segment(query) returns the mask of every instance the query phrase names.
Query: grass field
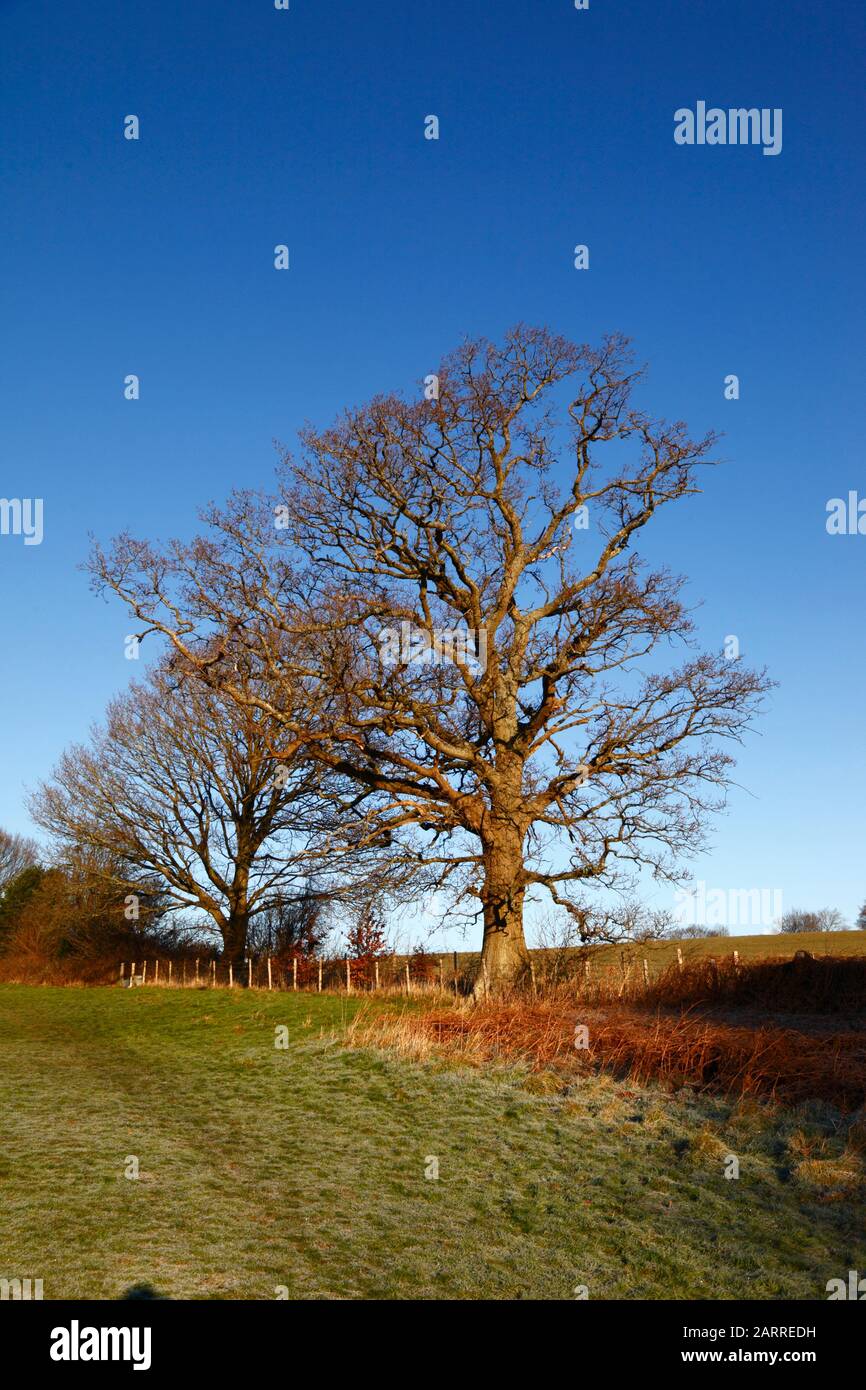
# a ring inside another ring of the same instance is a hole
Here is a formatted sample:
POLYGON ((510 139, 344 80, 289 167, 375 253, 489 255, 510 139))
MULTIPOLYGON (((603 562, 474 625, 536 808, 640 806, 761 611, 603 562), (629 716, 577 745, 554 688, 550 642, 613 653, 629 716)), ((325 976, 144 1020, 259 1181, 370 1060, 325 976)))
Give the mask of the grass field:
POLYGON ((866 1205, 844 1191, 847 1154, 831 1113, 816 1104, 795 1113, 633 1087, 596 1077, 548 1095, 535 1076, 424 1063, 343 1046, 341 1036, 359 1001, 330 995, 271 995, 255 992, 41 988, 0 985, 0 1205, 0 1277, 43 1278, 45 1298, 117 1298, 140 1282, 171 1298, 273 1299, 283 1287, 291 1298, 398 1298, 571 1299, 582 1284, 592 1298, 824 1298, 826 1280, 866 1266, 866 1205), (740 1158, 739 1180, 722 1176, 729 1152, 740 1158), (275 1048, 276 1026, 288 1028, 288 1048, 275 1048), (131 1155, 139 1159, 139 1179, 124 1176, 131 1155), (424 1176, 436 1156, 439 1180, 424 1176))
POLYGON ((678 942, 661 940, 626 947, 604 946, 594 948, 594 954, 599 960, 607 957, 618 960, 622 950, 639 957, 646 956, 653 971, 657 971, 676 961, 677 945, 681 950, 684 959, 708 956, 729 956, 735 949, 744 962, 760 959, 792 956, 796 950, 806 950, 815 955, 849 956, 866 954, 866 932, 854 931, 839 931, 768 935, 764 934, 691 939, 678 942))
MULTIPOLYGON (((588 953, 594 962, 618 966, 623 955, 628 959, 646 958, 654 975, 677 960, 677 946, 685 959, 710 956, 729 956, 735 949, 743 961, 792 956, 796 950, 806 950, 815 955, 832 955, 837 956, 866 955, 866 931, 840 931, 787 934, 763 934, 686 939, 681 941, 655 940, 638 943, 595 945, 586 948, 566 947, 559 949, 531 948, 531 955, 537 960, 556 955, 566 958, 588 953)), ((458 970, 473 976, 481 958, 477 952, 457 952, 458 970)), ((394 958, 400 972, 406 959, 406 955, 398 955, 394 958)), ((453 962, 453 953, 441 957, 447 966, 453 962)))

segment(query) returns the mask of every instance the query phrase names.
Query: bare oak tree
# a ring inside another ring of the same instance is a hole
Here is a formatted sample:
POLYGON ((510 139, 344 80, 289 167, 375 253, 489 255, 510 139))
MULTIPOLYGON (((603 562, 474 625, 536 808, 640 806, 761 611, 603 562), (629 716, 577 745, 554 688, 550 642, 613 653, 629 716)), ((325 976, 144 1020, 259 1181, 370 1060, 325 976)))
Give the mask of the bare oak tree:
POLYGON ((709 462, 714 437, 691 439, 684 424, 656 421, 633 401, 638 377, 626 342, 615 335, 597 347, 577 346, 544 330, 517 327, 500 346, 467 342, 439 367, 436 398, 378 397, 325 430, 304 432, 300 459, 284 457, 277 496, 236 493, 225 509, 207 512, 208 532, 191 544, 157 550, 126 535, 91 557, 96 584, 118 592, 148 630, 161 631, 199 674, 245 708, 255 707, 281 723, 288 741, 355 784, 370 843, 407 836, 412 852, 479 905, 484 924, 480 989, 515 981, 527 964, 523 917, 525 893, 543 889, 580 924, 586 913, 585 886, 618 884, 642 867, 674 879, 682 857, 702 845, 708 814, 722 806, 732 758, 720 740, 739 740, 768 683, 765 676, 719 654, 687 652, 677 665, 668 648, 694 639, 677 577, 641 561, 633 547, 658 510, 697 491, 696 468, 709 462), (242 688, 213 644, 219 630, 244 647, 269 688, 303 687, 307 700, 302 714, 242 688))

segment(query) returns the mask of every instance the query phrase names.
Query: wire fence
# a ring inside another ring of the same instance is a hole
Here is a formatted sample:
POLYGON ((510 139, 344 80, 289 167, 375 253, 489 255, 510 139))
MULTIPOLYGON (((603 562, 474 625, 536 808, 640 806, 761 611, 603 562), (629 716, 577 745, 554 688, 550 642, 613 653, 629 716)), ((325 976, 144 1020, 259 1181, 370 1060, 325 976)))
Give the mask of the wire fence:
POLYGON ((237 965, 212 957, 171 958, 153 957, 140 961, 123 961, 119 967, 119 983, 126 987, 153 986, 180 988, 254 988, 268 990, 354 993, 365 991, 413 992, 436 991, 465 992, 467 985, 466 974, 456 954, 449 956, 353 958, 295 957, 288 960, 274 957, 249 957, 237 965))
MULTIPOLYGON (((366 992, 447 992, 463 996, 471 991, 481 963, 478 953, 453 953, 446 955, 387 956, 362 958, 250 956, 236 967, 218 957, 168 958, 152 957, 142 961, 120 962, 119 979, 124 986, 156 986, 186 988, 255 988, 268 990, 357 993, 366 992)), ((549 952, 531 953, 523 987, 534 994, 557 993, 564 989, 582 998, 629 998, 646 990, 667 966, 638 955, 624 951, 598 965, 588 952, 549 952)), ((683 966, 683 951, 677 946, 675 960, 680 970, 683 966)), ((738 964, 738 953, 733 951, 732 960, 738 964)))
MULTIPOLYGON (((184 988, 251 988, 268 990, 343 993, 380 992, 400 993, 445 992, 462 996, 471 994, 480 974, 480 954, 452 952, 446 955, 418 954, 411 956, 388 955, 360 958, 299 956, 287 958, 252 955, 236 966, 213 954, 196 957, 155 957, 119 964, 119 982, 125 986, 154 986, 184 988)), ((641 943, 632 943, 614 952, 586 950, 538 950, 530 952, 523 977, 514 983, 517 992, 537 997, 566 996, 585 1002, 633 1002, 654 995, 662 985, 671 998, 683 986, 695 988, 700 974, 702 996, 714 997, 731 988, 731 981, 751 974, 759 963, 772 968, 784 964, 786 956, 743 957, 731 941, 732 950, 714 955, 696 953, 694 943, 674 946, 664 952, 641 949, 641 943)), ((832 946, 821 943, 816 958, 830 957, 832 946)), ((797 955, 815 959, 810 952, 797 951, 797 955)))

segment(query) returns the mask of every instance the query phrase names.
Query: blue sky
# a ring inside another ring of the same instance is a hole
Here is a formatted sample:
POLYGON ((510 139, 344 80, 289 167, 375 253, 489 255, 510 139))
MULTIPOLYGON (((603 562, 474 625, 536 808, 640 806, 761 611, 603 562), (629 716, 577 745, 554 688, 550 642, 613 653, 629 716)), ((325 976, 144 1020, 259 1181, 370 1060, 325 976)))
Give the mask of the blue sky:
POLYGON ((394 387, 409 390, 465 335, 495 337, 521 319, 584 341, 621 329, 650 368, 642 401, 655 412, 724 431, 725 466, 706 477, 706 490, 645 532, 647 554, 686 574, 708 647, 736 633, 744 655, 780 682, 757 732, 741 754, 729 810, 693 872, 714 888, 783 888, 785 905, 838 906, 850 920, 866 896, 863 838, 864 536, 828 536, 826 501, 866 487, 863 445, 864 195, 861 7, 799 0, 663 3, 598 0, 577 12, 570 0, 296 1, 283 13, 268 0, 122 3, 0 0, 0 176, 2 180, 0 497, 44 498, 44 543, 0 535, 4 668, 0 691, 0 825, 29 829, 21 797, 129 679, 123 610, 92 597, 79 570, 91 531, 105 539, 126 526, 149 538, 191 533, 199 506, 234 487, 269 483, 276 438, 290 444, 303 421, 325 424, 345 405, 394 387), (783 151, 771 158, 754 146, 676 146, 673 112, 697 104, 783 109, 783 151), (290 246, 291 270, 273 270, 275 244, 290 246), (141 400, 124 400, 126 374, 140 375, 141 400), (590 246, 590 270, 573 269, 575 244, 590 246), (740 400, 723 399, 726 374, 740 376, 740 400), (139 115, 140 140, 123 139, 125 115, 139 115), (424 140, 426 115, 440 117, 440 140, 424 140))

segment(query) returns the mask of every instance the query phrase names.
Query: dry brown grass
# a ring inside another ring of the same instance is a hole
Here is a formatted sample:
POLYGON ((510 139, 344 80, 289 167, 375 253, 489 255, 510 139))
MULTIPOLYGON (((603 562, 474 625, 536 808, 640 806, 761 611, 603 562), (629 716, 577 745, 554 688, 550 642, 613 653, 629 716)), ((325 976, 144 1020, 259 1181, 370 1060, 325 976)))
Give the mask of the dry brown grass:
POLYGON ((784 960, 768 959, 735 964, 731 956, 718 961, 714 958, 686 960, 681 968, 670 964, 639 996, 646 1005, 670 1007, 705 1003, 758 1008, 768 1012, 812 1013, 830 1015, 866 1013, 866 957, 827 957, 784 960))
POLYGON ((854 1116, 848 1131, 848 1140, 849 1146, 862 1156, 866 1157, 866 1110, 859 1114, 854 1116))
POLYGON ((643 962, 622 953, 619 963, 610 962, 601 969, 591 967, 574 977, 538 991, 535 997, 597 1006, 620 1003, 652 1008, 684 1008, 702 1004, 737 1009, 748 1008, 770 1013, 806 1013, 831 1017, 862 1015, 866 1022, 866 957, 855 956, 791 958, 770 957, 736 962, 731 954, 723 957, 695 956, 667 964, 655 977, 643 970, 643 962))
POLYGON ((864 1176, 862 1162, 857 1154, 847 1151, 840 1156, 805 1160, 796 1167, 793 1176, 798 1185, 819 1193, 824 1200, 842 1200, 860 1190, 864 1185, 864 1176))
POLYGON ((606 1069, 640 1083, 655 1080, 672 1089, 683 1087, 773 1098, 791 1104, 808 1099, 823 1099, 845 1111, 855 1111, 866 1104, 866 1033, 858 1032, 818 1036, 791 1028, 737 1026, 693 1011, 650 1013, 621 1004, 603 1009, 549 1002, 460 1004, 445 1010, 405 1012, 397 1016, 358 1016, 349 1030, 349 1044, 383 1046, 419 1060, 442 1054, 471 1066, 498 1061, 524 1064, 533 1074, 552 1069, 572 1078, 588 1068, 606 1069), (575 1047, 577 1026, 588 1028, 588 1048, 575 1047))
POLYGON ((70 986, 97 986, 115 984, 118 977, 118 966, 114 960, 84 960, 73 957, 65 959, 41 959, 35 956, 5 955, 0 957, 0 982, 12 984, 70 986))
POLYGON ((672 1087, 686 1086, 738 1094, 771 1097, 791 1104, 810 1099, 822 1099, 847 1111, 859 1109, 866 1100, 866 1032, 816 1035, 791 1028, 739 1026, 693 1013, 654 1015, 624 1011, 611 1013, 591 1034, 591 1053, 599 1064, 629 1075, 641 1083, 655 1078, 672 1087))

